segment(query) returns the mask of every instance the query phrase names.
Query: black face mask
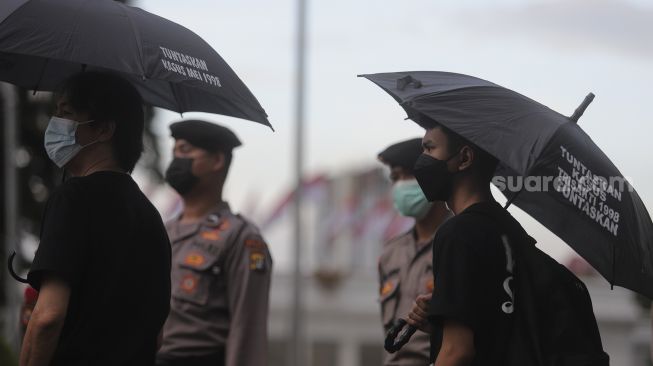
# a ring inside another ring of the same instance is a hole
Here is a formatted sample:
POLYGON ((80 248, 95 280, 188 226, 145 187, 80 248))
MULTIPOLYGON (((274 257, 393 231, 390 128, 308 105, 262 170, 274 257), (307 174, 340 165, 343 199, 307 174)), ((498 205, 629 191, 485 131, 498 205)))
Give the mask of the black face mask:
POLYGON ((193 159, 191 158, 181 158, 175 157, 170 164, 165 174, 165 179, 170 185, 173 188, 182 196, 187 193, 196 185, 199 180, 197 176, 193 175, 192 171, 193 159))
POLYGON ((423 154, 418 157, 414 166, 414 175, 423 192, 428 201, 447 201, 451 196, 453 183, 452 181, 454 173, 450 172, 447 167, 447 162, 458 154, 453 155, 446 160, 440 160, 432 157, 426 154, 423 154))

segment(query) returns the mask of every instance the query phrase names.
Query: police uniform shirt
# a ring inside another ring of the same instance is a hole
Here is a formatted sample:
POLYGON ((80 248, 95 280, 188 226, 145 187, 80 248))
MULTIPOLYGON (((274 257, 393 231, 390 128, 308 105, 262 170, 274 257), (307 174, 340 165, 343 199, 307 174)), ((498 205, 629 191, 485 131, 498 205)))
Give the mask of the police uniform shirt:
MULTIPOLYGON (((432 240, 422 243, 416 242, 414 229, 386 243, 379 260, 380 292, 380 302, 383 328, 387 331, 398 318, 405 318, 410 311, 417 296, 431 292, 434 284, 432 270, 432 240)), ((397 353, 391 354, 384 351, 384 365, 427 365, 429 361, 429 335, 418 330, 411 338, 397 353)))
POLYGON ((505 354, 513 319, 512 267, 507 265, 513 261, 509 248, 504 247, 499 230, 491 215, 506 215, 505 210, 495 202, 476 203, 450 219, 441 226, 436 235, 434 243, 434 260, 435 284, 430 306, 430 320, 435 328, 432 334, 432 360, 437 359, 442 340, 442 327, 444 320, 451 319, 463 324, 474 332, 475 357, 470 365, 477 366, 501 366, 505 364, 505 354))
POLYGON ((181 360, 199 356, 211 356, 217 353, 225 353, 225 365, 232 366, 265 365, 267 361, 267 329, 268 301, 272 262, 267 246, 256 227, 241 217, 232 213, 225 202, 218 205, 198 223, 181 224, 178 219, 167 223, 173 253, 171 310, 163 330, 163 343, 158 356, 162 360, 181 360))
POLYGON ((170 301, 170 246, 164 225, 159 214, 129 175, 110 171, 101 171, 82 177, 70 178, 54 191, 47 204, 42 222, 40 242, 27 279, 34 288, 39 289, 44 274, 52 273, 64 279, 71 289, 68 309, 58 343, 50 365, 153 365, 156 349, 157 337, 168 313, 170 301))

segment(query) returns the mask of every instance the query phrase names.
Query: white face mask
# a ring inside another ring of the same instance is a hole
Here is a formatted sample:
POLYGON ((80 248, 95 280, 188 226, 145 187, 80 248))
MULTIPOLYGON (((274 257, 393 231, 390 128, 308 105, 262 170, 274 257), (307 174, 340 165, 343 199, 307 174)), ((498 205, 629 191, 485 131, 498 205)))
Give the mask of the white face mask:
POLYGON ((49 158, 60 168, 64 167, 72 158, 78 154, 81 149, 97 142, 97 140, 83 146, 76 143, 76 134, 77 126, 93 122, 93 120, 82 122, 78 122, 73 120, 52 116, 46 129, 44 139, 44 145, 49 158))

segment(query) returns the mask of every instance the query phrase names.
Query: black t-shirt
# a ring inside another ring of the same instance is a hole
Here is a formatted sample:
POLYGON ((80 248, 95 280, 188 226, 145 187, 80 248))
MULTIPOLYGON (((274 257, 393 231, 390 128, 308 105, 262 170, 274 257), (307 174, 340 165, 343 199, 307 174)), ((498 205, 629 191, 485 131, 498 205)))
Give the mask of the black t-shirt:
POLYGON ((508 258, 512 255, 505 247, 501 239, 502 231, 492 219, 492 215, 510 215, 495 202, 485 202, 472 205, 461 213, 451 218, 439 228, 434 241, 434 250, 433 263, 435 284, 430 306, 430 318, 435 330, 431 337, 432 362, 436 359, 441 346, 443 321, 448 318, 471 328, 474 333, 475 356, 472 365, 495 366, 502 366, 508 339, 512 325, 512 268, 508 268, 508 258))
POLYGON ((71 178, 60 186, 49 199, 42 220, 40 244, 28 276, 29 283, 38 290, 44 273, 51 273, 63 278, 71 287, 69 305, 59 342, 51 365, 153 365, 157 336, 168 314, 170 297, 170 244, 161 217, 129 175, 115 172, 103 171, 84 177, 71 178))

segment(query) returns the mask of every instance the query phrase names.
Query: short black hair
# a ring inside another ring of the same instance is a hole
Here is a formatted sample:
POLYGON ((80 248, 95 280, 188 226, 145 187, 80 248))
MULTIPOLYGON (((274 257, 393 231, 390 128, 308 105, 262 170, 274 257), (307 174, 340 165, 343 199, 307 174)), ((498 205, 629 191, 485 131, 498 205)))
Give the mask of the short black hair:
POLYGON ((422 138, 415 138, 406 140, 393 144, 389 146, 379 153, 377 155, 378 160, 392 168, 399 167, 407 174, 414 175, 414 166, 416 161, 423 151, 422 144, 422 138))
POLYGON ((224 164, 224 178, 226 179, 227 176, 229 172, 233 158, 233 154, 232 151, 228 151, 218 150, 218 152, 222 152, 224 156, 225 161, 224 164))
POLYGON ((468 146, 474 150, 475 162, 476 169, 480 177, 489 181, 493 178, 495 172, 499 161, 495 157, 462 136, 440 123, 428 117, 422 115, 418 124, 426 129, 440 128, 443 133, 447 136, 447 141, 448 153, 451 155, 458 153, 463 146, 468 146))
POLYGON ((58 94, 66 97, 70 104, 75 110, 88 113, 90 118, 95 121, 115 123, 115 130, 112 140, 112 144, 114 157, 122 169, 128 172, 132 172, 143 151, 144 110, 142 98, 136 88, 128 81, 115 73, 96 71, 87 71, 75 74, 65 80, 59 89, 58 94))

